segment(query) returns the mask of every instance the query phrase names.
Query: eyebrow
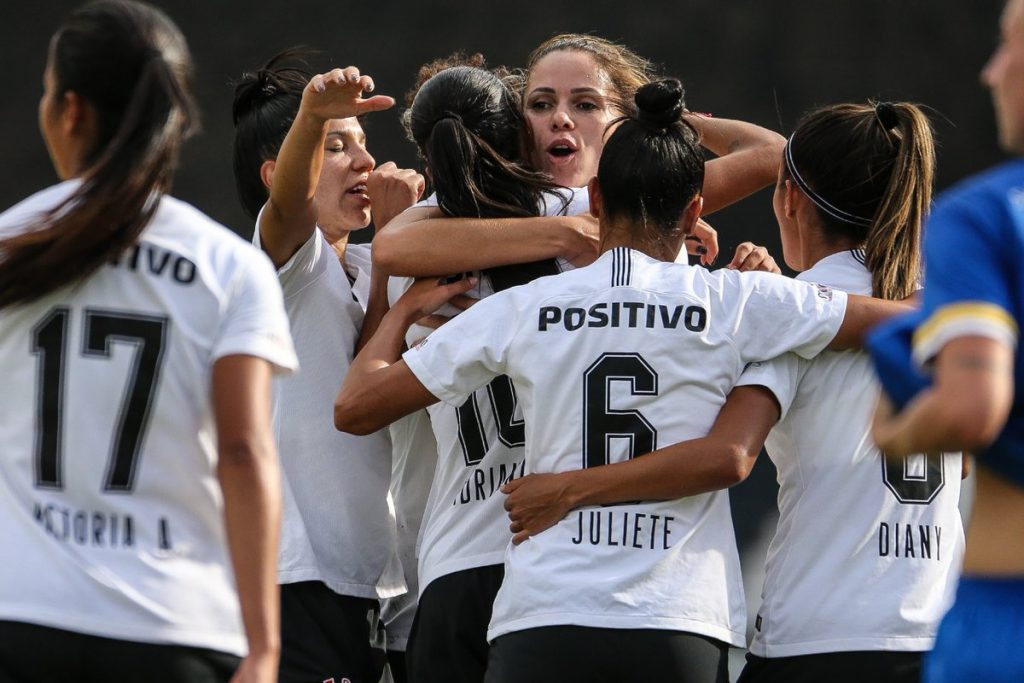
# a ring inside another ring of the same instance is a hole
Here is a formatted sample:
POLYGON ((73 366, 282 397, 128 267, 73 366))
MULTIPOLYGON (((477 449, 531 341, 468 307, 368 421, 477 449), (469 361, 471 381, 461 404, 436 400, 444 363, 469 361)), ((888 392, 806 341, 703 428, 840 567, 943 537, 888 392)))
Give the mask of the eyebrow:
POLYGON ((342 138, 348 135, 354 138, 354 139, 362 144, 365 143, 366 138, 365 133, 361 135, 355 134, 348 131, 329 131, 326 136, 326 138, 334 137, 338 138, 342 138))
MULTIPOLYGON (((603 96, 602 91, 592 87, 579 87, 570 89, 570 94, 581 94, 579 93, 593 94, 603 96)), ((554 88, 548 87, 537 87, 530 92, 531 95, 535 93, 553 94, 556 92, 554 88)))

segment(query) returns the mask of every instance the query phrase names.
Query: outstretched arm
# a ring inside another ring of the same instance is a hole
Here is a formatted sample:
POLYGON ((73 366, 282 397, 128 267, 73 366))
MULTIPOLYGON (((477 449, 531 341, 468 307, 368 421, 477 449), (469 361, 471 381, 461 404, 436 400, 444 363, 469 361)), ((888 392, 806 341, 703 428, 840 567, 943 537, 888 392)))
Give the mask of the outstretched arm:
POLYGON ((272 174, 269 200, 261 215, 259 227, 261 245, 278 269, 311 237, 317 222, 317 210, 314 197, 323 164, 325 139, 330 119, 346 118, 391 107, 395 103, 391 97, 379 96, 363 99, 362 91, 373 91, 373 81, 369 76, 361 75, 356 67, 349 67, 314 76, 304 90, 299 110, 280 149, 272 174))
POLYGON ((779 419, 780 409, 772 393, 762 386, 740 386, 732 390, 707 436, 678 443, 620 463, 553 474, 533 474, 508 482, 501 490, 508 495, 504 505, 509 512, 514 543, 518 544, 559 522, 571 509, 587 505, 608 504, 634 500, 669 500, 725 488, 744 480, 751 470, 770 429, 779 419))
POLYGON ((718 156, 706 163, 703 191, 704 203, 703 214, 707 215, 727 206, 771 184, 776 181, 786 139, 775 132, 751 123, 735 120, 714 118, 697 114, 687 114, 686 119, 701 135, 701 144, 718 156))
POLYGON ((896 413, 887 398, 881 397, 874 421, 873 436, 880 449, 891 457, 915 453, 944 451, 961 451, 976 452, 985 448, 997 437, 1004 426, 1013 401, 1013 350, 1005 344, 987 337, 967 336, 948 341, 934 361, 934 384, 914 398, 903 411, 896 413))
POLYGON ((848 298, 847 307, 843 321, 836 335, 827 347, 833 350, 839 350, 864 347, 867 334, 874 326, 897 315, 908 313, 915 309, 915 304, 905 301, 895 301, 850 294, 848 298))

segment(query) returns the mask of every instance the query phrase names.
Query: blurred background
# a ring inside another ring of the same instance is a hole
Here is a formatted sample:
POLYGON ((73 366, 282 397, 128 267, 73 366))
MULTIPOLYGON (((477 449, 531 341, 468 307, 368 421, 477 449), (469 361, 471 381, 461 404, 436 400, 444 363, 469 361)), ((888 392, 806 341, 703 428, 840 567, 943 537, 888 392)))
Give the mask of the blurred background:
MULTIPOLYGON (((402 99, 420 64, 460 49, 483 52, 492 65, 521 66, 534 46, 557 32, 590 32, 625 43, 685 83, 689 108, 722 117, 746 119, 788 134, 802 112, 817 105, 869 99, 910 100, 929 106, 939 142, 939 190, 1001 159, 997 145, 991 102, 977 75, 996 42, 1002 0, 688 0, 636 3, 590 0, 586 2, 466 1, 344 3, 306 0, 275 3, 234 0, 157 0, 182 29, 189 41, 197 64, 197 91, 203 113, 203 132, 187 146, 173 192, 248 238, 253 228, 236 201, 231 166, 233 84, 243 71, 257 68, 280 49, 301 43, 324 51, 314 68, 354 65, 375 78, 378 92, 402 99)), ((0 103, 0 126, 4 140, 5 181, 0 186, 0 210, 56 180, 37 130, 36 111, 49 36, 64 15, 80 3, 69 0, 3 0, 0 16, 0 50, 8 78, 0 103)), ((757 607, 766 536, 774 527, 774 472, 763 456, 751 480, 733 491, 734 515, 744 558, 749 603, 757 607)), ((782 263, 768 189, 711 217, 722 242, 719 263, 728 262, 735 244, 748 239, 767 245, 782 263)), ((402 166, 416 166, 416 153, 401 131, 398 108, 370 117, 367 127, 369 148, 379 163, 390 159, 402 166)))

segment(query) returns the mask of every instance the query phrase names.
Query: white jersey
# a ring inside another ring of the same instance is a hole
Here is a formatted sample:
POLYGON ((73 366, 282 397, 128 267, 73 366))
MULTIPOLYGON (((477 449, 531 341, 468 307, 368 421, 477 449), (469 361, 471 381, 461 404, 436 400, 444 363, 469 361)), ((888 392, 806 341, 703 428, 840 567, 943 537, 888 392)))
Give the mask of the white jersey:
MULTIPOLYGON (((511 536, 500 485, 523 474, 525 459, 522 413, 516 407, 515 391, 507 377, 497 377, 490 385, 467 396, 457 405, 437 404, 428 408, 438 450, 437 467, 426 506, 419 555, 419 586, 421 593, 434 579, 466 569, 502 564, 506 547, 511 536)), ((589 211, 589 197, 585 187, 572 191, 566 216, 589 211)), ((476 288, 466 295, 482 299, 494 293, 489 278, 481 277, 476 288)), ((552 197, 545 197, 545 214, 552 215, 562 214, 562 202, 552 197)), ((413 326, 406 338, 410 346, 431 332, 428 328, 413 326)), ((436 196, 432 195, 416 206, 436 206, 436 196)), ((401 285, 389 289, 393 300, 405 290, 401 285)), ((557 259, 560 270, 570 270, 573 266, 563 259, 557 259)), ((449 307, 440 312, 451 315, 458 311, 449 307)))
MULTIPOLYGON (((469 392, 504 374, 511 378, 525 422, 526 471, 558 472, 620 461, 669 444, 706 435, 745 364, 790 350, 809 356, 821 350, 836 333, 845 311, 846 295, 770 274, 717 271, 656 261, 636 251, 618 247, 602 255, 593 265, 502 292, 476 305, 404 355, 409 368, 431 393, 448 403, 459 406, 469 392)), ((744 642, 745 610, 739 563, 725 490, 671 501, 588 507, 575 510, 557 525, 505 553, 505 579, 495 603, 488 639, 523 629, 552 625, 681 630, 706 635, 737 646, 744 642)))
MULTIPOLYGON (((885 460, 871 439, 870 426, 879 389, 868 356, 860 351, 826 352, 809 361, 790 354, 748 367, 738 384, 764 385, 775 394, 781 407, 781 418, 768 437, 765 448, 778 470, 780 521, 768 551, 762 607, 756 622, 751 651, 761 657, 782 657, 840 651, 873 650, 922 651, 930 649, 938 624, 952 597, 963 551, 963 531, 958 508, 961 474, 960 454, 912 455, 903 466, 885 460)), ((860 251, 843 251, 824 258, 797 278, 825 284, 853 293, 871 295, 871 278, 860 251)))
MULTIPOLYGON (((303 369, 297 376, 280 379, 275 386, 273 424, 282 466, 284 500, 279 558, 278 579, 283 584, 318 580, 339 594, 365 598, 389 597, 405 591, 397 550, 395 523, 387 502, 391 470, 390 443, 387 429, 365 436, 354 436, 334 429, 333 402, 351 362, 363 320, 365 303, 361 303, 355 293, 368 290, 369 256, 367 245, 347 245, 345 260, 352 273, 348 273, 319 228, 278 271, 296 350, 303 369)), ((258 226, 252 241, 260 246, 258 226)))
MULTIPOLYGON (((0 416, 0 543, 7 557, 0 565, 0 619, 27 622, 114 639, 201 647, 242 655, 246 650, 233 574, 227 552, 221 492, 215 474, 217 450, 210 394, 212 365, 223 356, 241 354, 264 358, 283 371, 297 367, 279 290, 266 257, 190 206, 165 196, 137 245, 78 284, 65 287, 31 303, 0 310, 0 416)), ((0 215, 0 234, 11 235, 72 194, 79 181, 69 181, 40 192, 0 215)))

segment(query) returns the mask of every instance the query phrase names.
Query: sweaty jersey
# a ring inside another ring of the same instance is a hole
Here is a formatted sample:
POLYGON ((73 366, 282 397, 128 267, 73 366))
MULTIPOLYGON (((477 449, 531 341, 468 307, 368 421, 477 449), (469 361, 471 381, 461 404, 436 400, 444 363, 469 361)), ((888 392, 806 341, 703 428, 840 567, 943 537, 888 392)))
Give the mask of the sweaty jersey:
MULTIPOLYGON (((1024 386, 1024 364, 1018 342, 1020 320, 1024 319, 1024 273, 1019 266, 1024 258, 1024 160, 1014 160, 960 184, 940 196, 928 221, 925 245, 925 286, 921 311, 892 321, 870 335, 869 345, 885 390, 900 407, 929 382, 927 365, 948 342, 963 336, 988 337, 1015 349, 1014 380, 1017 387, 1024 386)), ((1024 397, 1017 391, 1004 430, 988 448, 976 454, 980 463, 1020 486, 1024 486, 1024 397)))
MULTIPOLYGON (((350 243, 345 250, 346 269, 318 227, 310 237, 278 271, 296 351, 303 368, 301 373, 275 382, 273 425, 281 462, 283 502, 278 578, 281 584, 320 580, 336 593, 365 598, 389 597, 405 592, 397 550, 395 521, 387 503, 391 469, 390 439, 387 429, 363 437, 336 431, 333 424, 333 401, 352 360, 362 324, 369 279, 369 247, 350 243)), ((253 242, 260 245, 258 223, 253 242)))
MULTIPOLYGON (((65 287, 28 304, 0 310, 0 375, 5 379, 0 404, 0 544, 6 551, 0 567, 0 619, 27 622, 116 639, 203 647, 238 654, 246 652, 234 580, 227 552, 220 487, 215 476, 217 453, 210 392, 212 366, 219 358, 235 354, 254 355, 288 371, 297 367, 279 289, 267 258, 190 206, 165 196, 137 245, 78 284, 65 287)), ((79 183, 71 180, 34 195, 0 216, 0 234, 11 234, 70 195, 79 183)))
MULTIPOLYGON (((829 652, 867 650, 924 651, 930 649, 939 621, 952 598, 963 548, 963 532, 958 507, 961 473, 960 454, 912 455, 903 465, 885 460, 871 439, 870 427, 879 388, 866 353, 851 350, 840 352, 826 351, 809 361, 790 354, 748 366, 737 384, 765 386, 775 394, 781 409, 781 418, 766 439, 766 449, 778 471, 780 520, 768 551, 765 583, 750 652, 762 657, 785 657, 829 652)), ((871 275, 859 250, 830 254, 796 278, 867 296, 872 294, 871 275)))
MULTIPOLYGON (((706 435, 745 364, 791 350, 810 356, 821 350, 836 333, 845 311, 846 294, 768 274, 741 274, 660 262, 624 247, 607 251, 593 265, 495 294, 467 311, 403 356, 411 371, 438 399, 458 405, 469 392, 504 374, 511 378, 525 422, 526 472, 558 472, 625 460, 669 444, 706 435)), ((506 577, 495 603, 488 639, 526 628, 567 624, 598 627, 670 629, 703 634, 738 646, 744 642, 745 607, 727 493, 719 491, 676 500, 580 508, 554 527, 505 552, 506 577)))
MULTIPOLYGON (((421 592, 436 578, 467 569, 501 564, 511 535, 499 488, 507 481, 522 475, 525 461, 523 417, 517 405, 515 389, 507 377, 501 376, 456 402, 435 404, 427 409, 436 440, 437 464, 424 515, 419 552, 419 588, 421 592)), ((589 210, 589 196, 584 188, 572 190, 566 215, 575 215, 589 210)), ((489 279, 481 276, 478 286, 466 294, 480 300, 494 293, 489 279)), ((546 196, 545 213, 550 216, 562 213, 562 201, 546 196)), ((406 337, 410 346, 431 331, 414 325, 406 337)), ((432 196, 416 206, 436 206, 436 198, 432 196)), ((560 270, 573 269, 567 261, 557 259, 560 270)), ((404 289, 399 287, 390 289, 394 300, 404 289)), ((448 314, 457 313, 455 309, 447 309, 448 314)))

